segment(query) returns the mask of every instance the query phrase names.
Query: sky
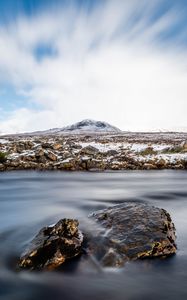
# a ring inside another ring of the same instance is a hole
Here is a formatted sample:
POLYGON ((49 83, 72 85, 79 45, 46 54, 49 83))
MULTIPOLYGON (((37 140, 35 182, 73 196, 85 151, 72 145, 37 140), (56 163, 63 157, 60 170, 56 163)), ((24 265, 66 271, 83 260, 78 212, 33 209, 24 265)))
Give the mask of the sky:
POLYGON ((187 131, 187 0, 52 0, 0 0, 0 134, 34 131, 65 126, 84 119, 91 119, 105 121, 126 131, 187 131))

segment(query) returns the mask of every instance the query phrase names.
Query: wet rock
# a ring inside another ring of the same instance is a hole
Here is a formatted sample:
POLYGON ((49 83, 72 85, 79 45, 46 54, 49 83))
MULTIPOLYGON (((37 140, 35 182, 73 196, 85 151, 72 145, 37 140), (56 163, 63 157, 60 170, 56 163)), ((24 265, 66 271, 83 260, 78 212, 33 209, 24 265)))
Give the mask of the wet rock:
POLYGON ((66 159, 62 161, 58 164, 58 168, 64 170, 69 170, 74 169, 75 165, 75 160, 73 158, 69 158, 67 159, 66 159))
POLYGON ((140 258, 162 256, 167 256, 176 253, 175 234, 175 227, 169 214, 165 210, 144 204, 134 203, 123 203, 91 214, 90 217, 95 221, 98 226, 93 235, 88 238, 88 249, 98 260, 103 266, 115 267, 119 267, 124 265, 127 260, 135 260, 140 258))
POLYGON ((21 163, 20 159, 16 159, 14 160, 10 160, 8 164, 8 166, 15 168, 17 168, 21 163))
POLYGON ((78 162, 79 165, 81 169, 85 170, 89 170, 89 167, 92 161, 92 158, 88 157, 90 156, 85 157, 87 156, 83 156, 83 158, 82 156, 78 162))
POLYGON ((102 170, 106 169, 106 164, 104 160, 96 159, 90 159, 92 160, 88 160, 87 163, 87 170, 93 169, 92 170, 96 169, 94 170, 102 170))
POLYGON ((3 171, 5 168, 4 164, 0 163, 0 171, 3 171))
POLYGON ((19 267, 28 269, 32 270, 37 269, 44 269, 51 270, 56 268, 67 260, 72 258, 80 254, 83 240, 83 235, 78 229, 79 224, 77 220, 69 219, 62 219, 53 226, 46 227, 42 228, 36 236, 32 241, 28 248, 22 255, 19 262, 19 267))
POLYGON ((182 160, 180 161, 180 165, 181 165, 183 169, 187 169, 187 160, 182 160))
POLYGON ((166 167, 166 161, 165 160, 161 158, 160 160, 159 158, 159 160, 155 162, 157 167, 160 169, 162 169, 166 167))
POLYGON ((143 164, 144 169, 149 170, 157 169, 157 166, 155 164, 151 163, 144 163, 144 166, 143 164))

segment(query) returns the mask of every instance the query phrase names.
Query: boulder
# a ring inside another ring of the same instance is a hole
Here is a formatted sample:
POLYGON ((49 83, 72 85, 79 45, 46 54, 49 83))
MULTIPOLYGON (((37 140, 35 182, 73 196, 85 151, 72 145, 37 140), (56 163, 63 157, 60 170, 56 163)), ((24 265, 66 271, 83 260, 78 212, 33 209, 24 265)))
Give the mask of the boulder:
POLYGON ((45 151, 45 156, 52 161, 57 161, 57 155, 56 155, 51 151, 47 151, 46 153, 45 151))
POLYGON ((166 167, 167 165, 166 159, 165 161, 162 157, 161 159, 159 159, 156 161, 155 162, 156 166, 160 169, 162 169, 166 167))
POLYGON ((52 145, 53 150, 58 150, 62 149, 62 144, 58 143, 56 143, 52 145))
POLYGON ((44 156, 45 152, 41 147, 40 147, 36 149, 35 154, 36 157, 40 157, 44 156))
POLYGON ((51 149, 52 148, 51 143, 47 142, 44 142, 41 144, 42 148, 47 149, 47 148, 51 149))
POLYGON ((68 151, 66 150, 60 153, 61 157, 62 155, 63 160, 67 159, 72 157, 72 152, 71 154, 70 150, 68 151))
POLYGON ((44 269, 51 270, 57 268, 67 260, 72 258, 80 254, 83 240, 83 235, 78 229, 79 224, 77 220, 69 219, 63 219, 59 221, 59 222, 52 226, 42 228, 36 236, 31 242, 28 248, 22 255, 19 262, 19 267, 32 270, 37 269, 44 269))
POLYGON ((60 162, 58 169, 59 167, 59 169, 68 170, 75 170, 76 168, 76 162, 74 158, 68 158, 64 160, 60 162))
POLYGON ((8 166, 15 168, 17 168, 21 163, 21 162, 20 158, 15 158, 17 159, 11 160, 9 161, 8 166))
POLYGON ((46 164, 47 162, 47 158, 44 156, 38 156, 37 159, 38 163, 46 164))
POLYGON ((28 139, 27 144, 30 150, 31 149, 34 147, 34 143, 31 141, 29 140, 28 139))
POLYGON ((102 170, 106 169, 106 162, 104 160, 98 159, 94 159, 94 158, 92 159, 87 161, 87 170, 91 170, 89 169, 95 170, 93 169, 98 170, 102 170))
POLYGON ((143 169, 150 170, 157 169, 157 166, 154 164, 149 162, 145 162, 143 166, 145 168, 143 169))
POLYGON ((119 267, 124 265, 126 261, 149 257, 167 256, 175 253, 177 248, 175 242, 176 237, 175 234, 175 227, 169 214, 165 210, 144 204, 136 203, 125 203, 102 210, 96 212, 90 215, 90 218, 98 225, 94 232, 88 235, 88 251, 97 258, 101 265, 111 267, 119 267))
POLYGON ((113 149, 109 150, 106 152, 105 153, 109 156, 113 156, 113 157, 119 154, 120 153, 116 150, 111 150, 113 149))
POLYGON ((4 171, 5 167, 4 164, 0 163, 0 171, 4 171))
POLYGON ((100 151, 96 148, 90 145, 87 146, 81 149, 80 154, 89 155, 93 155, 99 152, 100 151))
POLYGON ((181 144, 182 149, 185 151, 187 151, 187 139, 185 142, 184 140, 181 144))
POLYGON ((25 144, 22 142, 18 142, 16 146, 16 149, 17 153, 22 153, 25 149, 26 151, 25 147, 25 144))

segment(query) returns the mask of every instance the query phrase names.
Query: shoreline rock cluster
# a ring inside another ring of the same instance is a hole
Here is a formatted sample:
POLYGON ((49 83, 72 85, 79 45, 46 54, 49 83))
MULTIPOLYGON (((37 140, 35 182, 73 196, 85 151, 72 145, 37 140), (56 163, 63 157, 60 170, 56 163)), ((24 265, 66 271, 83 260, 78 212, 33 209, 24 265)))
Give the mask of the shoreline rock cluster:
POLYGON ((187 136, 178 134, 178 136, 165 134, 155 136, 143 134, 104 134, 100 135, 73 135, 51 136, 16 136, 0 138, 0 171, 17 170, 24 170, 28 169, 35 170, 67 170, 71 171, 96 170, 125 170, 176 169, 187 169, 187 136))
POLYGON ((88 228, 83 229, 83 234, 78 228, 79 224, 77 220, 69 219, 63 219, 59 221, 54 225, 42 228, 22 255, 17 266, 22 269, 39 270, 52 270, 57 268, 67 261, 79 255, 83 254, 83 241, 84 243, 84 252, 87 256, 91 255, 101 267, 123 267, 127 261, 135 260, 145 258, 162 257, 166 257, 176 253, 177 247, 175 242, 176 238, 175 231, 175 227, 168 212, 162 209, 147 205, 133 202, 129 202, 113 206, 106 209, 95 212, 89 216, 93 222, 92 230, 87 232, 88 228))

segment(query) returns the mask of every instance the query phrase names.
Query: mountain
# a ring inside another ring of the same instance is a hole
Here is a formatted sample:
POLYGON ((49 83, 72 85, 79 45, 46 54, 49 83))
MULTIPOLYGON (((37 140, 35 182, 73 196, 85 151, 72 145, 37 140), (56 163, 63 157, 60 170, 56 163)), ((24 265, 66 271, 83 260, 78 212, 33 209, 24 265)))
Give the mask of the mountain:
POLYGON ((61 130, 65 132, 98 132, 120 132, 121 130, 116 127, 113 126, 106 122, 100 121, 95 121, 90 119, 86 119, 66 127, 62 128, 61 130))
POLYGON ((106 122, 100 121, 95 121, 90 119, 87 119, 83 120, 74 124, 65 127, 59 128, 55 128, 43 131, 39 131, 30 133, 28 134, 34 135, 38 134, 43 135, 55 134, 72 133, 72 134, 91 133, 116 133, 121 132, 121 130, 114 126, 113 126, 106 122))

